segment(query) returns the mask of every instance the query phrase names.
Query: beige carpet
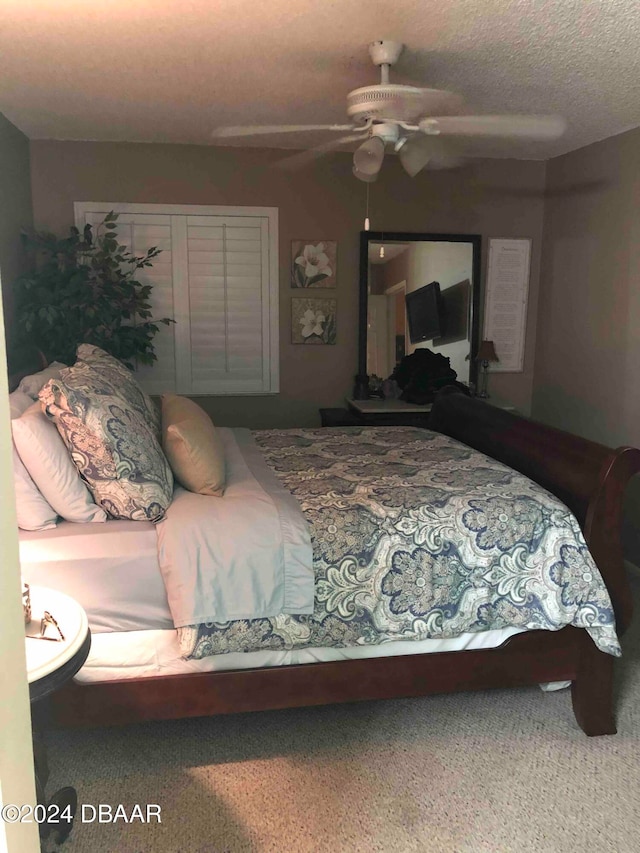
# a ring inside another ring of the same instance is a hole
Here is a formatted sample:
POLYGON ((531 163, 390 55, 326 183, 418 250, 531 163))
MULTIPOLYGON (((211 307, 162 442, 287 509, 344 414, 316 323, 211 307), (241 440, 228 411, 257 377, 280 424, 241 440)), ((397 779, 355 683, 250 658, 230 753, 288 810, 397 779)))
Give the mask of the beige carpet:
POLYGON ((73 853, 216 853, 248 851, 412 851, 478 853, 485 851, 579 851, 630 853, 640 850, 640 606, 636 622, 625 641, 625 656, 618 667, 617 736, 589 739, 575 726, 568 691, 544 695, 538 688, 475 693, 141 725, 122 729, 50 733, 50 757, 54 769, 48 790, 73 781, 83 804, 160 804, 161 825, 77 823, 63 850, 73 853))

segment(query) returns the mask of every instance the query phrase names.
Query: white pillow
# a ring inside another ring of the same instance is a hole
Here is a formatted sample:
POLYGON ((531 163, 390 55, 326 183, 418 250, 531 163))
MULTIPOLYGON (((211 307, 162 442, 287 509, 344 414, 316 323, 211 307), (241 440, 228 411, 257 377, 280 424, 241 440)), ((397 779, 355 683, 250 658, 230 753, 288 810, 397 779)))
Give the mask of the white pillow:
POLYGON ((13 456, 14 487, 16 502, 17 521, 20 528, 26 530, 46 530, 56 526, 57 514, 39 491, 21 460, 14 444, 12 449, 13 456))
POLYGON ((16 390, 9 395, 10 409, 10 416, 12 420, 21 416, 33 403, 33 399, 21 390, 16 390))
MULTIPOLYGON (((21 460, 13 441, 12 447, 14 482, 14 488, 18 526, 26 530, 34 530, 49 529, 56 526, 57 515, 39 491, 21 460)), ((33 405, 32 399, 22 391, 16 390, 9 395, 11 419, 19 418, 25 411, 33 405)))
POLYGON ((32 400, 36 400, 40 391, 49 379, 55 378, 59 378, 61 370, 67 366, 65 364, 53 361, 48 367, 37 373, 23 377, 18 386, 18 390, 29 396, 32 400))
POLYGON ((41 493, 55 511, 66 520, 74 522, 104 522, 107 517, 105 511, 95 504, 87 487, 80 477, 68 451, 54 424, 48 420, 42 411, 41 404, 37 401, 22 416, 12 421, 13 438, 21 460, 41 493))

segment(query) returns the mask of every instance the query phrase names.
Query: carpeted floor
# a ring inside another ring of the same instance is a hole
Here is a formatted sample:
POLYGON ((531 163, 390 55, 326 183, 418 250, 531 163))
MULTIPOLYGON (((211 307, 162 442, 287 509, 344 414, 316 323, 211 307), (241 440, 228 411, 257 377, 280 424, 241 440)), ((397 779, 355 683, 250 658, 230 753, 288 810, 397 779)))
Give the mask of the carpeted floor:
POLYGON ((636 580, 637 620, 624 641, 625 654, 617 669, 617 736, 588 739, 575 725, 568 691, 544 695, 539 688, 486 692, 150 724, 118 729, 50 733, 50 790, 73 781, 83 804, 125 804, 129 813, 134 803, 161 805, 161 825, 78 823, 63 848, 69 853, 231 853, 273 851, 279 853, 406 851, 477 853, 484 851, 581 851, 631 853, 640 850, 640 586, 636 580))

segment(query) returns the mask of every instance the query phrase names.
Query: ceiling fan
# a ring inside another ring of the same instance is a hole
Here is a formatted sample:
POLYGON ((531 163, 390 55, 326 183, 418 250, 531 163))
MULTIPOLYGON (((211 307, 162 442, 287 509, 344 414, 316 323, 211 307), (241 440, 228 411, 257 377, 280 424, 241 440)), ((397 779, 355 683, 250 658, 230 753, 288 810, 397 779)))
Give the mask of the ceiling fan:
POLYGON ((354 154, 353 174, 364 182, 376 181, 387 149, 397 153, 404 169, 412 178, 424 168, 451 168, 463 162, 454 142, 444 138, 516 138, 541 141, 556 139, 564 133, 566 123, 560 116, 508 115, 462 115, 462 100, 457 94, 442 90, 389 83, 389 69, 398 61, 404 45, 396 41, 383 40, 370 43, 369 52, 373 63, 381 69, 381 83, 352 90, 347 96, 347 112, 352 124, 338 125, 287 125, 222 127, 212 132, 215 138, 236 138, 271 134, 328 131, 348 134, 287 158, 279 163, 286 168, 295 168, 345 145, 361 142, 354 154))

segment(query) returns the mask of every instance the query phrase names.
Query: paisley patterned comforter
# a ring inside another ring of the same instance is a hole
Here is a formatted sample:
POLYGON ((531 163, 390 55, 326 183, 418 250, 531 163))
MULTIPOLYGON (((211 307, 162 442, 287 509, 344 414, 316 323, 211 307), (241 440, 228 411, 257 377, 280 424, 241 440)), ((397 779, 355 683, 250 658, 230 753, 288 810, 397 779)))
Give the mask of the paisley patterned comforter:
POLYGON ((560 501, 524 476, 448 437, 425 430, 397 427, 270 431, 253 433, 269 465, 299 502, 311 529, 315 575, 315 608, 312 616, 283 616, 200 625, 191 658, 237 651, 366 645, 395 641, 454 637, 462 633, 509 627, 556 630, 568 624, 586 628, 599 649, 616 656, 620 654, 611 602, 603 580, 589 552, 576 519, 560 501))

